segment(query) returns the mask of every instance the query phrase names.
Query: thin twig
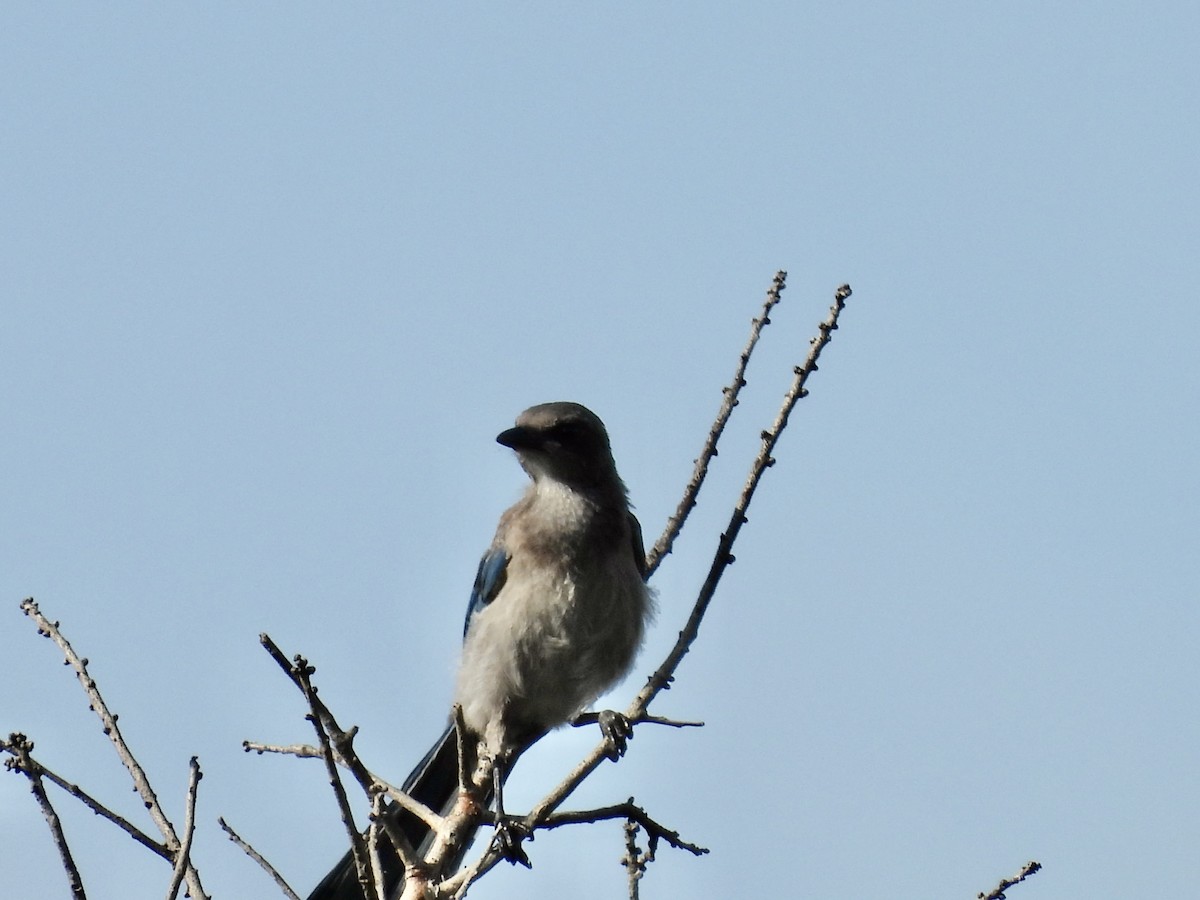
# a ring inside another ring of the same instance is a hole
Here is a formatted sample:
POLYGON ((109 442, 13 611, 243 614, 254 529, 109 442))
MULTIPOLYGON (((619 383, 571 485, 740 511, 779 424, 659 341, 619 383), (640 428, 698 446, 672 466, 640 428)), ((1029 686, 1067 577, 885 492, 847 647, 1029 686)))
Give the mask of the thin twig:
MULTIPOLYGON (((88 661, 77 654, 58 628, 58 623, 47 620, 31 597, 21 603, 22 611, 36 622, 39 633, 53 640, 64 653, 66 661, 73 669, 90 702, 90 706, 101 720, 104 732, 109 738, 118 756, 126 768, 143 803, 163 837, 167 849, 173 854, 179 850, 180 842, 172 824, 167 818, 144 771, 133 755, 117 726, 117 716, 110 712, 87 668, 88 661)), ((207 900, 196 869, 189 860, 185 875, 189 893, 193 900, 207 900)))
POLYGON ((1 742, 3 749, 13 756, 5 762, 6 768, 20 770, 29 780, 31 790, 48 824, 70 885, 71 896, 77 900, 87 900, 81 877, 66 840, 59 817, 49 799, 41 779, 42 767, 30 756, 34 745, 24 734, 12 733, 6 742, 1 742))
MULTIPOLYGON (((315 670, 299 655, 290 663, 284 653, 266 633, 261 633, 260 643, 306 697, 310 710, 309 719, 317 730, 320 747, 312 748, 302 745, 283 748, 243 741, 244 750, 263 752, 285 752, 304 757, 317 756, 325 760, 328 770, 332 762, 349 770, 366 795, 372 798, 377 791, 384 791, 404 808, 434 828, 441 826, 442 818, 426 806, 371 772, 357 755, 352 742, 359 728, 342 729, 329 709, 319 698, 310 677, 315 670)), ((352 851, 367 850, 362 836, 354 824, 343 785, 333 769, 331 782, 343 813, 343 821, 348 830, 353 829, 351 844, 352 851)), ((410 842, 396 829, 395 849, 407 865, 415 860, 417 855, 410 842)), ((355 864, 367 860, 354 851, 355 864)), ((360 879, 366 874, 367 868, 358 868, 360 879)), ((384 828, 391 837, 392 831, 384 828)))
MULTIPOLYGON (((422 820, 432 828, 440 827, 442 820, 441 816, 399 788, 371 774, 373 781, 365 787, 368 793, 377 789, 386 792, 391 799, 422 820)), ((324 759, 321 748, 310 745, 290 745, 286 746, 265 744, 243 740, 243 749, 247 752, 284 754, 304 758, 324 759)), ((350 765, 341 754, 336 753, 338 764, 349 769, 350 765)), ((331 735, 331 743, 336 744, 331 735)))
POLYGON ((287 897, 291 900, 300 900, 299 896, 273 866, 254 848, 237 834, 223 817, 218 819, 218 823, 232 841, 238 846, 253 860, 271 876, 287 897))
POLYGON ((709 853, 708 849, 681 839, 678 832, 667 828, 652 818, 630 798, 627 802, 589 810, 558 812, 547 817, 536 826, 541 831, 574 824, 582 824, 614 819, 623 819, 632 820, 642 827, 653 841, 664 840, 671 846, 677 849, 685 850, 697 856, 709 853))
MULTIPOLYGON (((353 741, 358 731, 358 725, 347 729, 341 728, 330 710, 320 699, 315 688, 309 680, 313 670, 305 673, 288 660, 284 653, 266 633, 262 633, 259 638, 262 646, 305 696, 311 711, 323 726, 339 764, 351 772, 365 793, 369 793, 370 785, 378 780, 367 768, 353 748, 353 741)), ((246 750, 257 750, 261 745, 266 751, 270 746, 242 742, 246 750)), ((295 755, 304 756, 308 755, 305 750, 299 749, 295 755)), ((317 756, 323 755, 323 751, 318 750, 317 756)))
POLYGON ((1037 872, 1043 867, 1036 861, 1029 861, 1017 875, 1012 878, 1002 879, 996 888, 987 894, 980 892, 977 896, 977 900, 1005 900, 1007 889, 1020 883, 1037 872))
POLYGON ((276 745, 244 740, 242 743, 244 752, 253 752, 259 755, 266 753, 292 755, 301 758, 321 758, 322 754, 319 748, 309 744, 286 745, 276 745))
MULTIPOLYGON (((692 720, 677 720, 645 713, 636 718, 628 720, 630 725, 645 724, 656 724, 668 727, 679 728, 702 727, 706 724, 702 721, 692 720)), ((601 713, 593 711, 587 711, 579 714, 567 723, 573 727, 583 727, 597 724, 600 720, 601 713)))
MULTIPOLYGON (((746 514, 763 474, 774 462, 771 453, 787 423, 791 411, 800 398, 806 395, 804 384, 809 374, 817 369, 817 360, 832 331, 837 328, 837 319, 851 291, 847 285, 836 291, 834 302, 826 319, 820 323, 818 336, 813 339, 807 359, 803 365, 795 367, 793 383, 785 395, 772 427, 761 434, 761 446, 741 495, 734 508, 727 530, 722 534, 707 577, 686 624, 670 653, 652 676, 625 713, 633 721, 644 715, 650 703, 671 681, 678 666, 698 635, 700 625, 726 567, 735 561, 731 551, 742 526, 748 521, 746 514)), ((564 783, 561 787, 567 789, 553 792, 533 812, 552 811, 575 786, 564 783)), ((604 754, 605 744, 601 743, 572 775, 581 776, 595 767, 604 754)))
POLYGON ((770 323, 770 312, 780 302, 782 292, 785 288, 787 273, 781 269, 775 275, 772 286, 768 291, 760 316, 752 320, 752 327, 748 341, 740 356, 733 380, 722 391, 724 398, 701 452, 695 461, 694 470, 676 511, 669 519, 663 533, 647 555, 647 578, 654 573, 664 557, 671 552, 674 541, 680 532, 687 517, 695 506, 712 458, 718 455, 717 445, 734 407, 738 405, 738 394, 746 384, 745 373, 750 359, 764 327, 770 323))
POLYGON ((50 781, 64 791, 78 799, 94 813, 106 819, 129 834, 133 839, 169 862, 172 858, 171 853, 164 844, 155 840, 120 815, 109 809, 77 785, 69 782, 39 762, 39 769, 44 778, 50 781))
POLYGON ((630 900, 640 900, 640 882, 645 873, 648 864, 652 859, 652 850, 648 849, 646 853, 641 852, 636 839, 641 828, 633 818, 627 818, 623 827, 625 842, 625 854, 620 861, 626 869, 627 873, 629 894, 630 900))
POLYGON ((202 776, 197 757, 193 756, 190 760, 190 774, 186 797, 184 826, 181 844, 176 854, 174 869, 167 895, 167 900, 175 900, 190 860, 190 855, 195 825, 195 811, 199 781, 202 776))
POLYGON ((368 828, 367 839, 367 846, 371 875, 376 893, 379 897, 383 897, 385 888, 382 862, 380 857, 379 836, 382 826, 384 803, 384 793, 376 793, 371 800, 370 824, 368 828))
POLYGON ((772 453, 797 402, 807 394, 805 384, 810 374, 817 371, 819 355, 836 329, 839 316, 851 291, 847 284, 837 290, 828 317, 818 325, 818 335, 811 340, 809 353, 804 363, 795 367, 793 382, 784 397, 775 419, 770 428, 760 433, 761 444, 726 530, 721 536, 707 577, 687 622, 676 643, 661 666, 650 678, 630 708, 630 718, 642 713, 658 693, 668 686, 676 669, 698 635, 699 627, 725 569, 734 562, 732 549, 741 528, 748 520, 746 514, 765 471, 776 462, 772 453))
POLYGON ((289 669, 291 675, 304 694, 311 710, 306 716, 316 732, 329 783, 335 795, 341 817, 351 843, 351 848, 358 878, 364 893, 369 899, 377 897, 371 872, 367 846, 355 822, 346 791, 338 773, 334 750, 326 730, 326 723, 318 708, 323 706, 317 698, 315 689, 311 682, 312 668, 302 656, 297 655, 289 669))

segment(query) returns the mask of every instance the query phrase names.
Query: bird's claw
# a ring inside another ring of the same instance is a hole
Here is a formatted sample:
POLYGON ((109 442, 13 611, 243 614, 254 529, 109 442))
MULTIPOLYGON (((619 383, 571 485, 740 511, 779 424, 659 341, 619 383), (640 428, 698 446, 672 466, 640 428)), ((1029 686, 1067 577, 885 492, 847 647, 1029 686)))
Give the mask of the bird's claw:
POLYGON ((506 816, 496 819, 495 832, 491 846, 506 860, 511 864, 519 864, 527 868, 532 868, 532 864, 523 848, 523 842, 529 835, 529 831, 520 820, 506 816))
POLYGON ((610 760, 614 762, 624 755, 627 749, 628 741, 633 735, 633 726, 627 717, 621 713, 611 710, 604 710, 598 713, 598 724, 609 746, 607 755, 610 760))

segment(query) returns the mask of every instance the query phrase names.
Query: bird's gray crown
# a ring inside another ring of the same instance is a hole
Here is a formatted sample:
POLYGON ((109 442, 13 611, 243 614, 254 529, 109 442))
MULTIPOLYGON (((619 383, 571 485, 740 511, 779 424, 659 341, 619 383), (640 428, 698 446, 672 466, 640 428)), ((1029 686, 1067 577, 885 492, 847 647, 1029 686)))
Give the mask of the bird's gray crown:
POLYGON ((515 426, 497 436, 498 442, 515 450, 527 471, 536 478, 546 475, 568 483, 582 484, 612 481, 618 484, 607 432, 601 419, 583 405, 561 401, 541 404, 528 408, 517 417, 515 426))

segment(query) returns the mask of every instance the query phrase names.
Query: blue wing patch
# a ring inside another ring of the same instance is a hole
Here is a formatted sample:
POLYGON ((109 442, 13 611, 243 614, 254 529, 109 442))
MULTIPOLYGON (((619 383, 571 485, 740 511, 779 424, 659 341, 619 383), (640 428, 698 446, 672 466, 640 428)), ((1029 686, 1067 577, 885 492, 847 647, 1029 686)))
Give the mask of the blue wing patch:
POLYGON ((474 614, 494 600, 505 583, 507 575, 507 567, 510 557, 501 547, 493 547, 486 552, 480 561, 464 623, 464 639, 474 614))

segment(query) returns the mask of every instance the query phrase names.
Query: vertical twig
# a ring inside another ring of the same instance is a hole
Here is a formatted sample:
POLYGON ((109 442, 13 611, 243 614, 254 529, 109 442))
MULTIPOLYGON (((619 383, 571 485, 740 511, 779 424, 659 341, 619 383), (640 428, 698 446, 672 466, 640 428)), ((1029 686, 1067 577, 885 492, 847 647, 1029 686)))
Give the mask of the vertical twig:
POLYGON ((370 824, 368 828, 367 845, 371 876, 377 895, 383 899, 385 887, 382 862, 380 857, 379 836, 381 831, 384 814, 384 793, 378 792, 371 797, 371 803, 370 824))
POLYGON ((643 855, 637 841, 640 828, 636 820, 631 817, 626 819, 623 825, 625 848, 625 855, 621 861, 627 871, 629 895, 630 900, 639 900, 640 894, 640 881, 645 874, 648 862, 652 861, 652 853, 643 855))
POLYGON ((167 895, 167 900, 173 900, 176 896, 190 862, 190 853, 194 834, 196 806, 199 780, 202 776, 197 757, 193 756, 190 760, 190 774, 186 797, 185 816, 182 841, 176 853, 174 869, 167 895))

